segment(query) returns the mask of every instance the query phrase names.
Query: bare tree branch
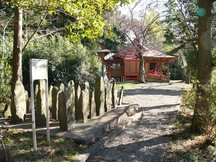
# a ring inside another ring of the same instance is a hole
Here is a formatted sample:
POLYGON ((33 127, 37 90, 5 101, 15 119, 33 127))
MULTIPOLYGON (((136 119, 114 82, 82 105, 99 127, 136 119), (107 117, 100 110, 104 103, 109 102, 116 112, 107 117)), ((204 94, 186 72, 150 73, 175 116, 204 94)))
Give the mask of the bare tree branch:
POLYGON ((32 39, 33 37, 37 32, 41 26, 43 21, 44 21, 47 15, 47 12, 43 18, 44 13, 42 13, 41 18, 41 20, 38 26, 34 31, 30 37, 29 37, 22 50, 22 53, 24 51, 29 43, 32 39))

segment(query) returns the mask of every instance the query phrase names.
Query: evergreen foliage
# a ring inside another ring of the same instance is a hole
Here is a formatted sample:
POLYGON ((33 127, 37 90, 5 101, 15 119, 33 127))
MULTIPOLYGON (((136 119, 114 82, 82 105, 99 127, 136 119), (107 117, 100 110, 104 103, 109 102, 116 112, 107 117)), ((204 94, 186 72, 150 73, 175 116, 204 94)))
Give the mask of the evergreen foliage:
POLYGON ((23 69, 24 85, 27 87, 29 84, 29 58, 43 58, 48 59, 49 63, 48 62, 49 76, 49 84, 54 85, 58 85, 61 83, 67 84, 70 80, 74 80, 77 83, 81 83, 85 81, 90 81, 88 82, 93 83, 96 76, 99 75, 100 63, 97 57, 96 53, 97 49, 89 49, 85 47, 81 44, 73 44, 71 41, 60 36, 54 36, 56 37, 45 38, 47 37, 42 38, 30 43, 23 56, 23 69))

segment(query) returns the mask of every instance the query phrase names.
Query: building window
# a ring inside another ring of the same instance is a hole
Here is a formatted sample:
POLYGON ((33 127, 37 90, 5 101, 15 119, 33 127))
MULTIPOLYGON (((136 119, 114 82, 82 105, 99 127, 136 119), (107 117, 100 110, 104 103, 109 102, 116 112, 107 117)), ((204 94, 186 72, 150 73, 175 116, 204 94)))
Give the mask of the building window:
POLYGON ((112 66, 114 69, 119 69, 120 68, 120 64, 113 63, 112 66))
POLYGON ((150 63, 150 70, 155 70, 156 68, 156 63, 150 63))

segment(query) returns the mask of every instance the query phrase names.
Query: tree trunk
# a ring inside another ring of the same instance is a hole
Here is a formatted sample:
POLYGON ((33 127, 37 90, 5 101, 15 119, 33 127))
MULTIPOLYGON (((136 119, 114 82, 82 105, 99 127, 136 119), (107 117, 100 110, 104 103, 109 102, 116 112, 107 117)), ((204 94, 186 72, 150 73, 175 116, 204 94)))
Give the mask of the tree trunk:
POLYGON ((194 133, 203 133, 206 129, 209 111, 208 97, 211 92, 210 89, 210 84, 212 68, 211 48, 211 28, 212 18, 213 16, 211 12, 213 7, 213 0, 199 0, 198 3, 199 8, 203 8, 205 11, 205 15, 199 17, 198 28, 198 50, 197 71, 197 78, 198 82, 197 86, 196 97, 195 109, 193 118, 191 128, 194 133))
POLYGON ((140 59, 140 71, 139 69, 140 73, 140 81, 141 83, 145 83, 145 73, 144 62, 144 58, 142 52, 139 53, 140 59))
POLYGON ((11 120, 16 123, 19 120, 17 114, 16 115, 15 99, 14 95, 15 85, 18 80, 22 81, 22 20, 23 22, 22 15, 22 9, 20 9, 19 6, 16 10, 14 18, 14 32, 13 57, 12 75, 11 89, 12 93, 11 97, 12 101, 11 110, 12 116, 11 120))

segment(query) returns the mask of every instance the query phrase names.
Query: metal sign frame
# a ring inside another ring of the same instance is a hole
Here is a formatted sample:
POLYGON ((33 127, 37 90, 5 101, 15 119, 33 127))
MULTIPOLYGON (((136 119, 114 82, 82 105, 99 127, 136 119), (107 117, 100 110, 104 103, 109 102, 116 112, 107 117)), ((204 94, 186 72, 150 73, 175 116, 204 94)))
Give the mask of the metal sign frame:
POLYGON ((48 99, 48 60, 46 59, 30 59, 30 65, 29 63, 30 69, 30 81, 31 99, 31 105, 32 121, 32 125, 33 141, 34 151, 37 151, 37 147, 36 132, 35 114, 34 99, 34 81, 37 80, 42 80, 42 79, 46 81, 45 96, 46 94, 46 119, 47 135, 47 139, 49 146, 50 144, 50 137, 49 120, 49 116, 48 99))

